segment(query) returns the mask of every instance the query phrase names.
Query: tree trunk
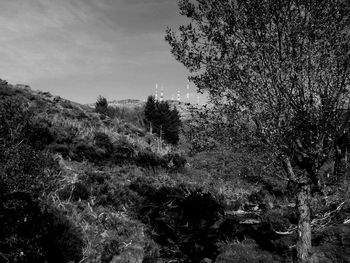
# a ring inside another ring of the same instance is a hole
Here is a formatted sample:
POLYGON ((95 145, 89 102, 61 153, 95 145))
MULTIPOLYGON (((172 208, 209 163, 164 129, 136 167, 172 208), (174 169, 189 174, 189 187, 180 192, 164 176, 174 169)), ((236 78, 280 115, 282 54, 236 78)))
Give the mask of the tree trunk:
POLYGON ((304 185, 300 186, 298 191, 297 198, 297 204, 299 217, 298 226, 298 236, 297 249, 298 263, 310 263, 312 259, 311 248, 312 250, 311 241, 311 236, 310 213, 310 187, 309 183, 304 185))
POLYGON ((312 258, 311 232, 310 215, 310 202, 311 196, 310 185, 307 181, 301 182, 301 178, 298 180, 295 174, 289 158, 287 156, 284 161, 285 161, 286 169, 290 180, 298 185, 297 199, 298 217, 298 234, 297 251, 298 263, 310 263, 315 262, 312 258))

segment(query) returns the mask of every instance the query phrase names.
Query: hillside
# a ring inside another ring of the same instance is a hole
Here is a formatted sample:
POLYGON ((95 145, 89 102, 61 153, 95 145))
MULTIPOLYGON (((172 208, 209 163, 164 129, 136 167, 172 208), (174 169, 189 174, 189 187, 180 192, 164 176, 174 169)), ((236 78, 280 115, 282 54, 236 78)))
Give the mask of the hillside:
MULTIPOLYGON (((0 147, 0 183, 0 262, 205 262, 296 262, 295 244, 297 235, 296 226, 295 202, 290 185, 285 181, 283 168, 273 161, 263 148, 237 145, 232 148, 219 147, 206 151, 188 154, 186 145, 191 144, 186 134, 182 134, 179 146, 168 145, 149 132, 136 120, 117 117, 111 118, 95 112, 93 107, 76 103, 44 92, 34 91, 28 87, 14 86, 0 81, 0 147)), ((327 185, 326 203, 321 195, 312 201, 314 241, 315 249, 319 262, 349 262, 350 207, 348 185, 345 180, 327 185)), ((134 108, 143 105, 140 101, 129 100, 125 102, 112 102, 113 106, 134 108)), ((185 104, 175 106, 188 112, 185 104)))

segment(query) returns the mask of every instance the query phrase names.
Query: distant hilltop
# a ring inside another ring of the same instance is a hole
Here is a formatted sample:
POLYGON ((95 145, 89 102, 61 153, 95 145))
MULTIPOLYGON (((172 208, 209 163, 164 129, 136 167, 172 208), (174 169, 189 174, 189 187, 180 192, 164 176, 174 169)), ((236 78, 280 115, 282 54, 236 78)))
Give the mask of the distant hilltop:
MULTIPOLYGON (((179 112, 182 119, 186 119, 190 117, 190 108, 196 107, 199 105, 188 103, 190 102, 183 102, 176 100, 166 100, 169 104, 171 108, 176 107, 179 112)), ((125 99, 121 100, 114 100, 108 101, 108 105, 114 107, 125 107, 129 108, 142 107, 145 105, 145 101, 140 100, 136 99, 125 99)), ((95 107, 95 103, 85 104, 93 109, 95 107)))
MULTIPOLYGON (((132 108, 137 107, 141 107, 143 106, 145 102, 137 99, 126 99, 122 100, 116 100, 108 101, 108 105, 114 107, 128 107, 132 108)), ((86 105, 89 106, 93 108, 95 107, 95 103, 91 103, 86 105)))

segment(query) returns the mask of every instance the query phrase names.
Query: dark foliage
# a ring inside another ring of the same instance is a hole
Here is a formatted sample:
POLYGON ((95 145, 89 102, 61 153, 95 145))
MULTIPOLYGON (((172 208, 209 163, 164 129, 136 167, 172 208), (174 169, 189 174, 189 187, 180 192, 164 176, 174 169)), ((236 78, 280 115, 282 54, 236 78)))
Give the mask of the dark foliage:
POLYGON ((347 224, 338 225, 325 228, 323 231, 316 233, 312 243, 316 246, 317 256, 320 263, 332 262, 336 262, 343 263, 349 262, 350 254, 350 226, 347 224))
POLYGON ((81 259, 83 243, 81 235, 73 225, 57 210, 41 204, 39 200, 47 193, 53 190, 56 186, 57 163, 45 149, 54 139, 50 123, 39 118, 36 118, 34 113, 28 109, 23 101, 19 98, 6 98, 1 100, 0 105, 0 223, 0 258, 5 262, 77 262, 81 259))
POLYGON ((106 207, 112 207, 116 210, 119 210, 123 208, 123 206, 137 205, 140 201, 140 197, 133 191, 132 191, 126 186, 121 185, 117 184, 113 184, 110 182, 105 182, 101 185, 97 186, 94 190, 94 195, 97 196, 96 201, 95 200, 96 205, 100 205, 106 207))
POLYGON ((55 127, 54 132, 55 143, 60 144, 68 144, 72 143, 74 138, 77 136, 78 132, 78 128, 72 127, 55 127))
POLYGON ((77 182, 71 185, 69 185, 59 191, 58 190, 59 197, 63 200, 70 200, 74 201, 81 200, 86 200, 90 197, 91 193, 91 191, 89 187, 87 185, 80 181, 77 182))
POLYGON ((179 171, 183 170, 187 162, 186 158, 183 156, 177 153, 170 153, 166 155, 162 158, 166 161, 168 169, 169 168, 173 171, 179 171))
POLYGON ((216 238, 215 232, 211 227, 215 222, 223 213, 222 206, 217 202, 213 196, 208 193, 204 193, 199 190, 192 192, 188 195, 186 188, 181 186, 177 188, 167 187, 163 187, 156 189, 139 181, 130 185, 130 188, 144 198, 143 202, 139 207, 138 213, 142 222, 149 225, 156 233, 154 236, 156 242, 162 245, 161 256, 169 259, 176 258, 185 262, 197 262, 206 257, 214 259, 217 255, 216 238))
POLYGON ((200 190, 198 190, 193 192, 183 201, 181 205, 183 212, 183 219, 185 223, 188 223, 191 228, 202 229, 208 228, 214 224, 223 214, 223 207, 213 197, 210 193, 204 193, 200 190))
POLYGON ((95 104, 95 112, 100 113, 104 115, 107 115, 108 111, 108 104, 107 99, 101 96, 99 96, 95 104))
POLYGON ((49 148, 52 152, 61 154, 64 158, 68 157, 73 156, 73 154, 70 149, 69 145, 65 144, 60 144, 54 143, 50 145, 49 148))
POLYGON ((118 241, 116 240, 112 240, 108 242, 108 243, 104 245, 103 250, 101 257, 101 263, 110 263, 114 256, 119 254, 120 252, 120 245, 118 241))
POLYGON ((116 142, 114 146, 113 159, 114 163, 118 164, 122 164, 133 163, 136 156, 135 157, 135 153, 134 146, 127 141, 128 140, 122 140, 122 139, 117 142, 116 142))
POLYGON ((26 109, 22 102, 18 99, 9 98, 1 100, 0 107, 0 183, 3 193, 9 192, 22 191, 40 195, 49 190, 55 185, 55 179, 52 173, 57 168, 57 164, 47 152, 43 150, 46 145, 53 140, 49 127, 50 123, 34 118, 34 114, 26 109))
POLYGON ((0 154, 0 178, 1 186, 5 192, 24 191, 39 195, 52 189, 55 184, 55 178, 51 173, 49 169, 53 171, 57 168, 57 164, 48 153, 34 150, 30 145, 25 144, 22 144, 3 148, 0 154))
POLYGON ((176 108, 171 110, 169 104, 164 101, 156 101, 151 95, 146 102, 145 111, 145 121, 148 129, 154 132, 159 136, 168 142, 172 144, 177 144, 179 140, 179 129, 181 124, 180 117, 179 113, 176 108))
POLYGON ((96 147, 86 141, 82 140, 77 140, 74 144, 72 149, 73 153, 72 159, 81 162, 87 160, 94 163, 94 162, 98 162, 102 160, 103 158, 103 154, 96 151, 96 147))
POLYGON ((3 145, 7 145, 20 144, 24 143, 30 145, 37 150, 42 150, 45 146, 53 141, 53 136, 50 130, 50 123, 41 119, 36 118, 34 112, 28 110, 20 99, 14 98, 5 98, 0 101, 0 143, 3 145))
POLYGON ((111 140, 108 135, 102 132, 96 132, 94 136, 94 142, 96 146, 100 148, 105 149, 107 153, 111 154, 113 152, 113 148, 114 148, 112 143, 111 140))
POLYGON ((30 124, 27 128, 26 135, 26 137, 28 141, 36 150, 41 150, 45 149, 48 145, 54 141, 54 135, 51 127, 51 123, 45 120, 39 119, 33 119, 30 124))
POLYGON ((273 263, 282 262, 279 260, 273 260, 276 258, 272 254, 266 251, 260 249, 258 245, 252 240, 248 239, 241 243, 235 244, 231 244, 225 247, 222 252, 217 258, 216 263, 235 263, 237 262, 242 263, 273 263))
POLYGON ((97 135, 97 141, 95 137, 95 141, 102 147, 99 147, 95 144, 83 139, 77 139, 73 141, 73 144, 69 145, 70 151, 69 150, 70 155, 69 157, 73 160, 80 162, 84 161, 88 161, 97 165, 106 165, 111 162, 113 147, 110 143, 109 138, 103 135, 97 135))
POLYGON ((0 201, 0 246, 1 256, 6 260, 3 262, 55 262, 60 263, 72 261, 77 263, 82 257, 83 240, 80 233, 59 211, 49 207, 44 207, 40 206, 39 202, 34 200, 30 194, 19 192, 3 195, 0 201))
POLYGON ((138 153, 138 154, 135 159, 136 164, 139 166, 144 167, 148 169, 152 169, 155 173, 155 169, 158 167, 160 167, 166 165, 163 159, 158 156, 149 149, 150 150, 146 149, 143 151, 138 153))

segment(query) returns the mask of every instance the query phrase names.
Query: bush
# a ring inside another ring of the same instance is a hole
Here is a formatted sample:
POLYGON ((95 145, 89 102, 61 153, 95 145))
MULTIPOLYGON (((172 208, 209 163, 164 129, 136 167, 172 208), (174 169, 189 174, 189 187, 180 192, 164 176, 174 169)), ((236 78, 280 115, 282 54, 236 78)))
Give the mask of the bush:
POLYGON ((73 142, 73 140, 77 135, 79 131, 78 132, 78 128, 72 127, 67 127, 58 126, 54 127, 54 133, 55 143, 60 144, 65 144, 65 143, 69 144, 73 142))
POLYGON ((44 192, 52 190, 55 185, 55 177, 52 175, 55 170, 58 169, 57 164, 47 152, 43 152, 37 151, 27 144, 20 144, 3 148, 0 154, 0 183, 2 186, 3 190, 7 192, 22 191, 40 195, 44 192))
POLYGON ((319 263, 336 262, 349 262, 350 252, 350 226, 346 224, 342 224, 340 225, 326 227, 319 232, 315 234, 313 241, 313 245, 315 246, 316 254, 319 259, 319 263))
POLYGON ((73 144, 72 149, 72 153, 74 153, 70 157, 74 160, 81 162, 86 160, 97 164, 104 160, 105 154, 108 152, 101 151, 97 151, 99 150, 95 146, 88 142, 84 140, 78 140, 73 144))
POLYGON ((224 212, 223 207, 210 193, 205 193, 199 190, 193 192, 182 202, 181 207, 183 211, 183 219, 184 223, 188 223, 191 228, 201 228, 199 229, 207 228, 213 225, 219 218, 223 216, 224 212))
POLYGON ((215 234, 215 230, 210 227, 221 217, 223 212, 222 207, 211 194, 196 190, 187 195, 188 191, 184 185, 176 187, 163 187, 156 189, 141 180, 132 183, 129 188, 137 192, 142 198, 138 210, 138 214, 141 221, 150 226, 154 235, 154 240, 163 247, 161 252, 161 257, 165 259, 177 258, 181 262, 198 262, 205 257, 215 258, 217 254, 217 250, 215 234))
POLYGON ((217 258, 216 263, 235 263, 237 262, 242 263, 267 263, 280 262, 279 260, 275 262, 273 255, 266 251, 260 250, 253 240, 247 240, 243 243, 233 244, 228 245, 224 247, 222 252, 217 258))
POLYGON ((33 119, 27 129, 26 133, 27 133, 26 137, 30 143, 35 149, 39 150, 43 150, 47 146, 54 141, 54 137, 53 132, 51 127, 51 123, 46 120, 42 119, 33 119))
POLYGON ((83 242, 81 233, 61 214, 61 212, 48 206, 41 206, 38 201, 34 200, 30 194, 26 193, 16 192, 17 193, 5 194, 0 200, 0 249, 2 257, 5 258, 5 262, 62 262, 70 262, 68 261, 78 262, 82 257, 83 242))
POLYGON ((53 143, 55 144, 51 144, 49 148, 52 152, 61 154, 62 156, 62 157, 66 158, 67 157, 72 156, 72 154, 68 145, 64 144, 59 144, 53 143))
POLYGON ((112 240, 108 242, 108 243, 104 245, 103 250, 101 257, 101 263, 110 263, 114 256, 119 254, 120 252, 120 245, 118 241, 116 240, 112 240))
POLYGON ((125 139, 120 139, 120 140, 116 142, 114 146, 113 159, 115 163, 120 164, 130 163, 134 162, 135 157, 135 153, 134 146, 125 139))
POLYGON ((35 117, 34 113, 26 108, 24 104, 20 99, 16 98, 8 98, 2 100, 0 104, 0 141, 7 145, 19 144, 25 143, 29 145, 38 150, 42 150, 47 145, 53 141, 53 136, 51 130, 51 123, 43 119, 35 117))
POLYGON ((137 165, 148 169, 152 169, 155 173, 155 169, 160 166, 167 167, 167 162, 154 153, 149 149, 145 149, 144 151, 139 152, 137 156, 136 155, 136 160, 135 160, 137 165))
POLYGON ((102 132, 96 132, 94 135, 94 142, 96 146, 100 148, 105 149, 107 153, 111 154, 113 152, 113 148, 114 148, 112 143, 111 140, 108 135, 102 132))
POLYGON ((58 191, 59 197, 64 200, 66 200, 70 199, 73 201, 82 200, 86 200, 90 197, 91 193, 91 192, 88 186, 83 182, 79 181, 73 184, 69 185, 58 191))
POLYGON ((170 153, 166 155, 162 158, 167 161, 167 167, 170 168, 175 171, 181 171, 185 166, 187 162, 186 158, 177 153, 170 153))
POLYGON ((120 210, 124 206, 128 206, 137 204, 141 198, 133 191, 132 191, 127 187, 122 185, 114 184, 110 182, 106 182, 103 184, 98 186, 94 191, 94 195, 97 196, 96 201, 96 205, 100 205, 106 207, 112 207, 116 210, 120 210))

